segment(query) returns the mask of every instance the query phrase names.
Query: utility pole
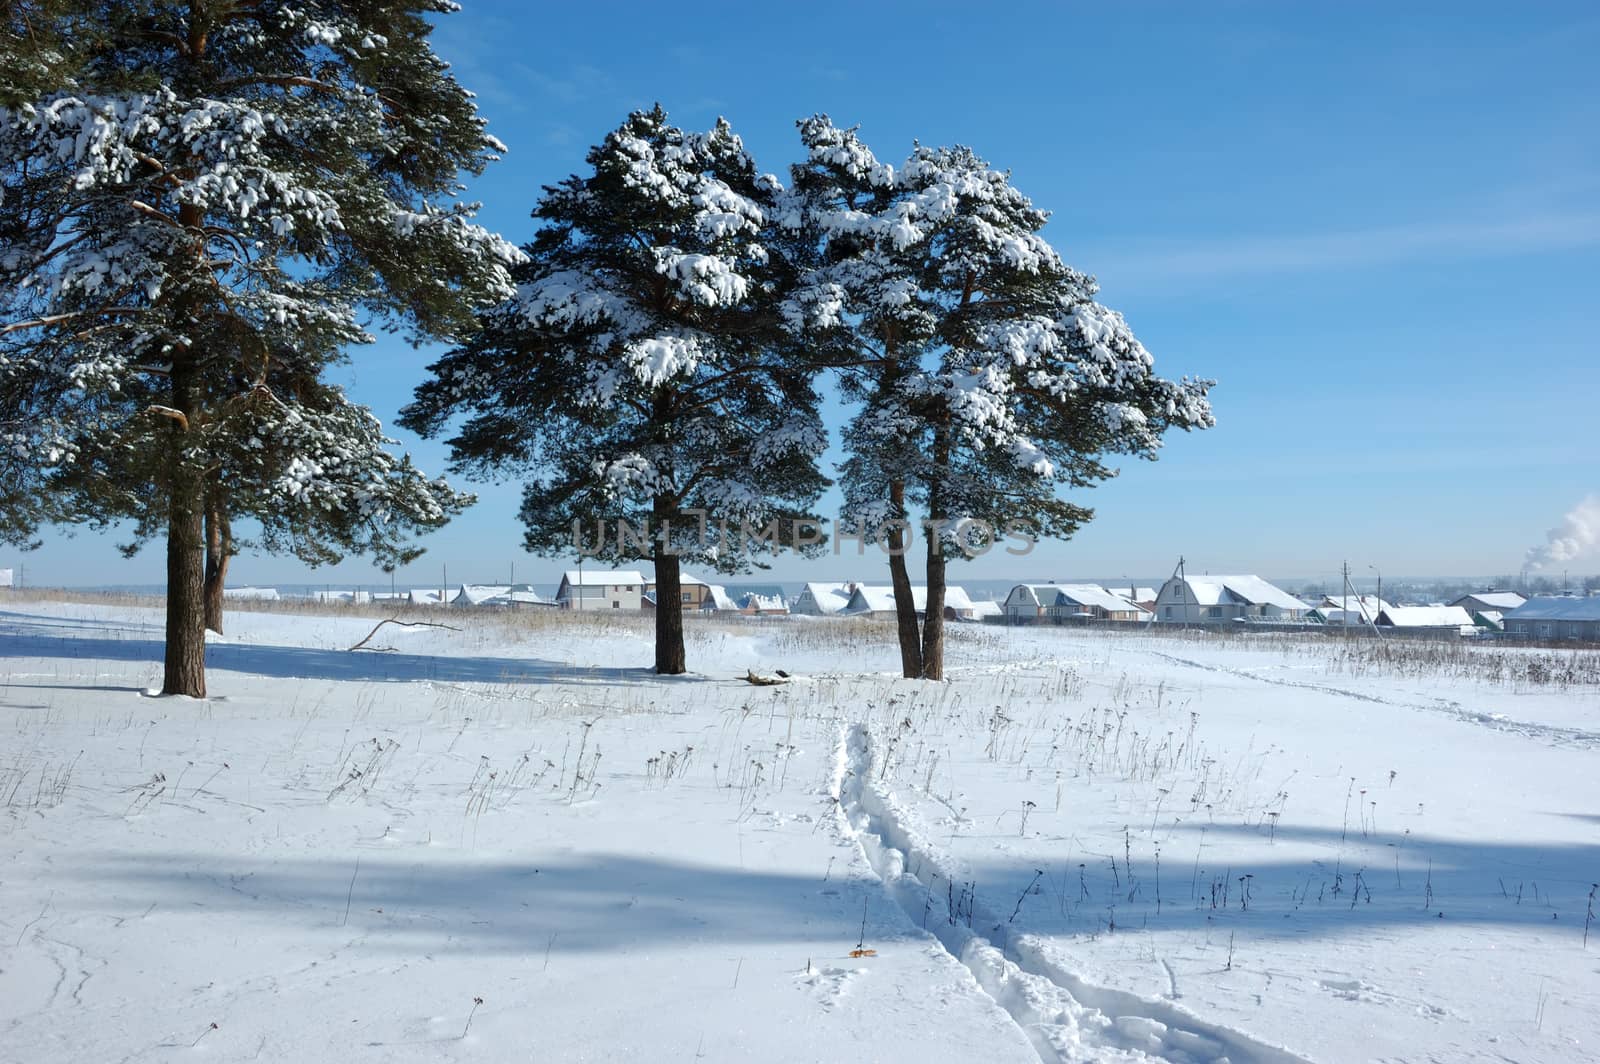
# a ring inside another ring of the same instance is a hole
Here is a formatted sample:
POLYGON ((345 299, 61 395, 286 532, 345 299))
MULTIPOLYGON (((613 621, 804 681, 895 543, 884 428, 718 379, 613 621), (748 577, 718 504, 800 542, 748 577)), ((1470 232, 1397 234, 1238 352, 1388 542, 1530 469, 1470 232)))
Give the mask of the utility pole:
POLYGON ((1348 628, 1348 600, 1350 587, 1348 562, 1346 560, 1342 565, 1341 571, 1342 579, 1342 623, 1347 634, 1348 628))

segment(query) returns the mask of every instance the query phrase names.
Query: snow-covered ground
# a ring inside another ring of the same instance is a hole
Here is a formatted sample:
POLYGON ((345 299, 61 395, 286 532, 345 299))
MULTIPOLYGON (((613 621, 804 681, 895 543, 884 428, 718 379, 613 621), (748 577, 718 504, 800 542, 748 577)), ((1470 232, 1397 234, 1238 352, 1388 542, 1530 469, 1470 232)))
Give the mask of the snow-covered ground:
POLYGON ((138 1060, 981 1061, 1077 1060, 1564 1061, 1600 1058, 1600 922, 1585 946, 1585 920, 1600 867, 1600 688, 1492 681, 1480 669, 1358 667, 1332 643, 1187 639, 1085 631, 957 628, 948 684, 898 681, 887 628, 837 620, 690 624, 691 677, 656 679, 642 619, 445 617, 465 630, 385 628, 355 653, 372 619, 238 612, 210 650, 210 700, 157 699, 160 617, 138 609, 12 601, 0 606, 0 1060, 21 1062, 138 1060), (783 686, 755 687, 736 679, 750 669, 794 673, 783 686))

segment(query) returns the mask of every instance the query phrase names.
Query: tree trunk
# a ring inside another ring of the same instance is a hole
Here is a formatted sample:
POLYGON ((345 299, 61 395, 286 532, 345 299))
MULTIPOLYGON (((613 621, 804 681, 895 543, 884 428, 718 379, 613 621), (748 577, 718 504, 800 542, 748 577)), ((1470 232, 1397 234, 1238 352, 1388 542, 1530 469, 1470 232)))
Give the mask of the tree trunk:
MULTIPOLYGON (((904 678, 920 678, 923 674, 922 648, 914 599, 905 554, 910 547, 900 526, 895 526, 889 536, 889 560, 904 678)), ((904 520, 904 482, 895 480, 890 486, 891 509, 895 519, 904 520)))
POLYGON ((669 553, 670 545, 658 542, 654 549, 656 592, 656 607, 655 672, 664 675, 678 675, 686 672, 682 601, 680 581, 680 562, 676 553, 669 553))
POLYGON ((924 621, 921 649, 922 655, 922 677, 931 680, 943 680, 944 634, 944 613, 947 560, 940 537, 936 531, 929 530, 927 547, 927 566, 926 613, 924 621))
POLYGON ((931 680, 943 680, 944 634, 944 613, 947 559, 944 552, 941 531, 946 509, 941 490, 950 464, 950 442, 946 425, 942 421, 935 426, 932 451, 934 481, 929 485, 928 498, 929 527, 927 532, 926 567, 927 581, 925 614, 922 645, 922 677, 931 680))
POLYGON ((222 502, 214 494, 207 498, 205 517, 206 551, 204 579, 205 628, 223 635, 224 597, 225 578, 232 552, 231 527, 222 502))
POLYGON ((167 598, 163 694, 204 698, 206 694, 205 675, 205 619, 204 598, 205 552, 203 482, 184 455, 187 434, 198 409, 197 369, 190 352, 180 351, 174 356, 171 379, 173 407, 182 417, 172 417, 168 480, 167 598))

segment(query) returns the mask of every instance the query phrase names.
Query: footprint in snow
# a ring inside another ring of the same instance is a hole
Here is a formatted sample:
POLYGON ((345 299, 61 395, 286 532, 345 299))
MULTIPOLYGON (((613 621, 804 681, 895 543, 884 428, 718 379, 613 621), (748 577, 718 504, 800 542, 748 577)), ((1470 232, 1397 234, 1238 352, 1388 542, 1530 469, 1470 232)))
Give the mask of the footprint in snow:
POLYGON ((798 986, 812 990, 824 1010, 831 1010, 845 994, 851 982, 868 971, 864 968, 848 969, 830 966, 824 967, 813 966, 794 975, 798 986))

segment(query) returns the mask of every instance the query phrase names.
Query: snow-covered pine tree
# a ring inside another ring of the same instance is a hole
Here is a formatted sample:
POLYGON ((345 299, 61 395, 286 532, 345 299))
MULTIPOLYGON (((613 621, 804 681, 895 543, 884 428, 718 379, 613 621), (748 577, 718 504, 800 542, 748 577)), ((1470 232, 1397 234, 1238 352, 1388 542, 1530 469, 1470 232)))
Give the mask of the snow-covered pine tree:
MULTIPOLYGON (((377 418, 365 407, 351 403, 341 388, 313 376, 322 359, 307 359, 304 351, 281 350, 272 358, 264 388, 248 380, 227 381, 218 402, 226 407, 233 425, 249 423, 250 435, 220 431, 206 444, 211 460, 204 479, 205 569, 203 583, 205 628, 223 632, 224 588, 230 558, 246 548, 290 554, 312 567, 337 563, 350 554, 369 556, 387 571, 413 560, 423 552, 410 537, 441 526, 473 500, 439 480, 425 477, 405 455, 396 455, 377 418)), ((130 555, 166 531, 164 513, 140 505, 141 491, 129 491, 121 506, 109 505, 111 484, 146 484, 159 476, 158 468, 132 469, 133 461, 159 461, 160 454, 124 455, 96 446, 83 448, 74 464, 55 478, 56 495, 70 488, 106 519, 121 513, 133 521, 132 541, 122 549, 130 555)))
POLYGON ((968 149, 917 147, 899 169, 880 164, 856 135, 819 116, 799 123, 808 158, 794 176, 811 230, 826 244, 825 261, 803 284, 818 321, 853 328, 855 355, 841 362, 863 406, 847 432, 846 499, 870 527, 907 518, 911 503, 925 511, 927 601, 919 638, 905 565, 891 557, 906 675, 942 679, 946 568, 949 555, 970 556, 988 547, 972 535, 1020 527, 1041 538, 1068 538, 1093 512, 1061 495, 1062 490, 1089 487, 1117 472, 1102 460, 1112 453, 1154 458, 1165 431, 1213 425, 1206 380, 1163 380, 1119 313, 1097 304, 1094 280, 1065 265, 1039 232, 1047 220, 1008 180, 968 149))
POLYGON ((421 339, 456 339, 476 307, 509 297, 515 248, 470 222, 475 205, 459 202, 461 173, 476 173, 500 151, 467 93, 429 48, 430 18, 456 8, 447 0, 38 0, 25 6, 48 23, 29 26, 39 41, 91 42, 51 58, 32 95, 0 111, 0 356, 0 428, 26 485, 0 531, 19 539, 42 520, 135 521, 136 539, 166 533, 168 595, 164 693, 204 695, 205 516, 210 484, 220 516, 266 518, 264 544, 290 539, 385 551, 407 524, 427 528, 461 501, 389 454, 371 417, 323 379, 348 345, 369 342, 362 315, 421 339))
POLYGON ((801 331, 783 311, 797 268, 783 249, 797 234, 779 223, 786 206, 778 179, 760 172, 726 121, 703 134, 675 129, 660 107, 633 115, 587 154, 591 172, 546 189, 533 214, 542 225, 516 272, 517 298, 481 315, 482 328, 473 340, 436 362, 401 423, 427 435, 439 432, 459 410, 469 414, 450 443, 456 469, 479 477, 526 476, 521 512, 527 550, 549 556, 581 551, 610 564, 649 559, 656 571, 656 671, 669 675, 686 671, 679 567, 686 562, 730 574, 763 565, 761 534, 776 530, 778 543, 789 549, 821 529, 811 508, 827 483, 816 464, 826 442, 810 368, 794 351, 801 331))

